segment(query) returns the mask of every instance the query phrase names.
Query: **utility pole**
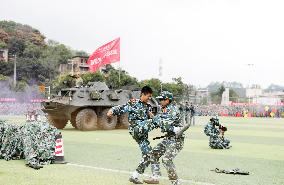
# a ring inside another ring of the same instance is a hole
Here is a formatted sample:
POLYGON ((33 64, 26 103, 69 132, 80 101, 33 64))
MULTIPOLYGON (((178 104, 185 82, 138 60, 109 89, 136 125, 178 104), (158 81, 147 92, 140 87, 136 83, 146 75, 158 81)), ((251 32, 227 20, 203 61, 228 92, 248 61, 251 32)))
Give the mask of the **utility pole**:
POLYGON ((50 86, 44 88, 47 89, 48 89, 48 99, 50 99, 50 92, 51 94, 50 90, 50 86))
MULTIPOLYGON (((249 86, 252 86, 252 83, 250 79, 249 80, 249 85, 248 90, 249 88, 248 99, 249 101, 248 102, 250 107, 251 100, 249 99, 251 99, 251 95, 253 92, 251 91, 253 91, 251 87, 249 86)), ((252 63, 248 63, 247 65, 249 69, 250 75, 254 76, 253 75, 253 70, 254 64, 252 63)))
POLYGON ((71 76, 75 75, 74 74, 74 66, 73 61, 72 59, 71 68, 72 66, 71 76))
POLYGON ((14 58, 14 80, 13 83, 15 89, 16 87, 16 58, 17 58, 15 53, 14 58))

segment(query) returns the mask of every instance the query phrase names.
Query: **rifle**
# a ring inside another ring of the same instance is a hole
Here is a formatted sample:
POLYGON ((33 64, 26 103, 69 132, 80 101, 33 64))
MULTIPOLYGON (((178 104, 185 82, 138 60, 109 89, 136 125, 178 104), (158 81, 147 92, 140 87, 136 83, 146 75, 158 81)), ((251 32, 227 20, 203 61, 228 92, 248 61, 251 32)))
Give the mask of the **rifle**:
MULTIPOLYGON (((178 138, 191 126, 192 120, 192 116, 190 116, 190 123, 183 126, 181 130, 177 133, 176 133, 175 137, 178 138)), ((163 138, 171 136, 168 134, 164 134, 166 135, 156 137, 152 139, 154 140, 163 138)))
POLYGON ((153 138, 153 140, 160 139, 167 137, 168 137, 168 134, 162 136, 160 136, 153 138))
POLYGON ((223 170, 216 168, 213 170, 210 171, 215 171, 217 173, 233 174, 236 175, 236 174, 245 175, 249 175, 249 172, 247 171, 239 170, 241 169, 237 168, 230 170, 223 170))

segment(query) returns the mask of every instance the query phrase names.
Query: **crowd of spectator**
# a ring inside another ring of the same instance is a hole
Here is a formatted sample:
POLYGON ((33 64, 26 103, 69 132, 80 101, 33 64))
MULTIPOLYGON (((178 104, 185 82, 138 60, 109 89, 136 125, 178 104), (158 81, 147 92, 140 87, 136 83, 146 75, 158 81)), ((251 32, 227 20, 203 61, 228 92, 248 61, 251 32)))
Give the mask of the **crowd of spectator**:
POLYGON ((221 116, 225 116, 244 117, 278 117, 276 118, 284 117, 284 106, 280 106, 260 105, 232 105, 228 106, 216 105, 198 105, 200 106, 196 106, 196 115, 203 116, 216 116, 216 115, 221 116))
MULTIPOLYGON (((247 106, 249 105, 232 105, 228 106, 216 105, 199 105, 195 106, 195 115, 200 116, 223 116, 246 117, 284 117, 284 106, 253 105, 247 106)), ((38 115, 42 113, 41 108, 42 110, 42 106, 40 102, 27 103, 13 102, 0 102, 0 115, 23 115, 27 114, 28 111, 36 111, 38 115)))

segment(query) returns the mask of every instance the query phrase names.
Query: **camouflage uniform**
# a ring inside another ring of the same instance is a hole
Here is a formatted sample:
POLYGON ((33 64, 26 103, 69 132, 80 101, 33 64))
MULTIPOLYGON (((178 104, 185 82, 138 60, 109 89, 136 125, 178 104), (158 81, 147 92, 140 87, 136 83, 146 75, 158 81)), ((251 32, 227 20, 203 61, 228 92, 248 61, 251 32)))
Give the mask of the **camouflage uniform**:
POLYGON ((204 133, 208 136, 210 136, 209 142, 209 146, 214 149, 226 149, 230 148, 230 141, 228 139, 224 139, 226 138, 220 136, 220 132, 219 129, 214 126, 212 122, 210 122, 205 126, 204 131, 204 133))
POLYGON ((21 125, 13 124, 9 124, 5 122, 0 120, 0 159, 10 160, 13 159, 19 159, 24 158, 28 166, 36 169, 40 169, 40 165, 49 164, 54 161, 55 157, 54 150, 55 152, 55 137, 60 133, 57 129, 46 122, 38 122, 26 123, 21 125))
POLYGON ((179 104, 179 109, 178 107, 180 114, 180 118, 183 125, 186 119, 187 114, 186 113, 186 108, 184 104, 182 103, 179 104))
POLYGON ((145 172, 144 171, 150 158, 149 154, 152 149, 150 145, 150 143, 148 139, 148 133, 155 128, 154 120, 150 119, 149 114, 152 110, 151 105, 147 103, 143 103, 141 100, 137 99, 132 99, 125 104, 123 105, 116 106, 112 108, 113 115, 120 115, 127 112, 129 113, 128 119, 130 123, 129 128, 129 132, 135 141, 137 142, 142 153, 142 158, 136 171, 141 174, 145 172))
POLYGON ((192 103, 189 108, 191 121, 192 121, 192 125, 195 125, 195 109, 192 103))
POLYGON ((152 157, 152 172, 153 176, 160 176, 160 172, 159 161, 160 157, 162 157, 162 162, 168 173, 168 178, 172 181, 177 183, 178 177, 173 160, 182 149, 184 145, 184 133, 181 137, 177 138, 175 137, 174 128, 175 127, 179 127, 183 126, 181 121, 179 109, 175 106, 176 105, 170 104, 164 108, 159 109, 161 110, 158 114, 159 118, 160 116, 159 126, 161 129, 161 131, 167 135, 157 146, 153 148, 152 157))

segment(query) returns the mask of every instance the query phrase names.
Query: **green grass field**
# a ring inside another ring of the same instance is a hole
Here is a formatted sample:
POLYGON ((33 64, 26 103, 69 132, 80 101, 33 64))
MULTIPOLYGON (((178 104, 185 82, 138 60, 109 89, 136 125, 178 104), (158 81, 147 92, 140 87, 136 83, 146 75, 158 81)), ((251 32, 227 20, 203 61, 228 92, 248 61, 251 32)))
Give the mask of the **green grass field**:
MULTIPOLYGON (((195 126, 191 127, 187 132, 187 137, 184 148, 175 160, 176 167, 180 177, 184 180, 183 184, 200 185, 284 185, 284 119, 240 118, 220 118, 220 122, 228 127, 227 138, 231 139, 232 148, 228 150, 213 150, 208 147, 208 138, 203 132, 204 125, 209 119, 209 117, 197 117, 195 126), (251 172, 249 176, 234 175, 228 174, 218 174, 209 170, 217 168, 224 169, 229 169, 238 168, 251 172)), ((35 170, 24 166, 25 160, 15 161, 8 161, 0 160, 0 185, 91 185, 131 185, 128 181, 129 175, 136 167, 140 159, 140 153, 137 145, 126 130, 99 131, 85 132, 77 131, 69 126, 62 131, 64 142, 65 156, 65 160, 71 163, 64 165, 48 165, 40 170, 35 170)), ((170 185, 164 168, 162 167, 163 178, 159 184, 170 185)), ((2 117, 0 119, 5 119, 12 122, 24 120, 23 117, 2 117)), ((153 131, 150 135, 151 138, 159 135, 159 131, 153 131)), ((149 168, 145 174, 150 174, 149 168)), ((157 142, 152 143, 153 147, 157 142)))

